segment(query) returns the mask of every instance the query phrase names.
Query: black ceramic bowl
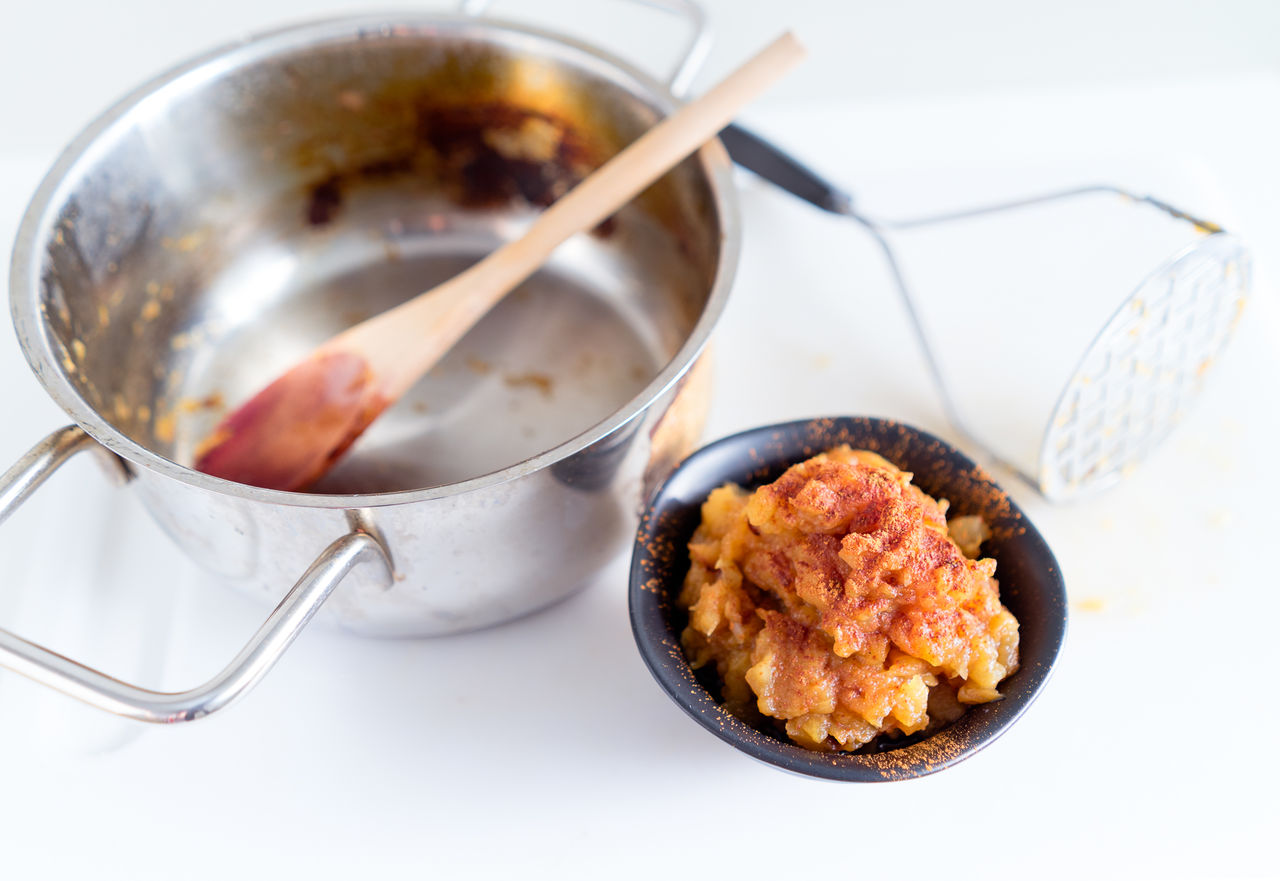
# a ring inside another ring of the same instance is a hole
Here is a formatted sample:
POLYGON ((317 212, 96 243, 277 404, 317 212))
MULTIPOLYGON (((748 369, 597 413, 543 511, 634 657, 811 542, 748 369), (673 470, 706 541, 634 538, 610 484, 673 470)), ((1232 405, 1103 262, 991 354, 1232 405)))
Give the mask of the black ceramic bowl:
POLYGON ((757 759, 799 774, 845 781, 885 781, 924 776, 962 760, 994 741, 1027 709, 1046 682, 1066 634, 1066 595, 1058 564, 1042 537, 1007 495, 970 459, 934 436, 893 421, 845 417, 795 422, 750 430, 713 443, 690 456, 659 489, 641 523, 631 566, 629 604, 633 632, 642 657, 666 693, 709 732, 757 759), (721 708, 713 671, 693 673, 683 653, 679 637, 686 620, 674 603, 688 568, 687 544, 700 520, 700 505, 713 489, 730 481, 750 488, 776 479, 791 465, 834 446, 843 444, 875 451, 915 476, 914 483, 932 496, 950 500, 952 515, 981 514, 994 533, 981 552, 997 560, 1001 599, 1020 622, 1020 669, 1001 684, 1002 700, 971 707, 957 722, 927 737, 906 740, 871 753, 830 753, 805 750, 773 731, 754 728, 721 708))

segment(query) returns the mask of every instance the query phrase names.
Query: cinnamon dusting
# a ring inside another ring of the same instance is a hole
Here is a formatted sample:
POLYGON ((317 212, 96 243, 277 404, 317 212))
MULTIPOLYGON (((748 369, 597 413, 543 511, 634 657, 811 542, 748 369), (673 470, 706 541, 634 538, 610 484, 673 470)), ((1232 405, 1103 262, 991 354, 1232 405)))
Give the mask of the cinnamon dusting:
MULTIPOLYGON (((795 743, 817 750, 855 751, 884 733, 895 737, 935 730, 961 716, 966 705, 999 699, 997 684, 1017 668, 1018 623, 999 600, 994 560, 967 558, 948 534, 945 501, 937 502, 912 485, 912 477, 875 453, 843 446, 812 457, 753 493, 730 484, 713 491, 702 508, 702 522, 689 545, 690 570, 678 602, 690 615, 681 641, 694 669, 713 664, 721 679, 726 709, 751 722, 774 720, 795 743)), ((966 540, 979 542, 989 534, 965 523, 966 540)))

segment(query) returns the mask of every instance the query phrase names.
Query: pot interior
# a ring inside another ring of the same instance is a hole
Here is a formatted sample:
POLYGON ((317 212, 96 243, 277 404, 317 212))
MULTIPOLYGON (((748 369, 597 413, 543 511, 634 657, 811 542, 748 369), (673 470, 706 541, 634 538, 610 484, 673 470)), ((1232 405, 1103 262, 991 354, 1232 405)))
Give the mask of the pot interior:
MULTIPOLYGON (((189 466, 196 446, 224 414, 328 336, 441 282, 524 230, 533 215, 661 117, 660 99, 601 58, 546 37, 472 21, 361 28, 350 23, 284 32, 222 54, 152 89, 98 133, 65 175, 40 230, 36 291, 47 361, 110 426, 158 455, 189 466)), ((723 215, 706 156, 694 156, 589 235, 578 236, 477 326, 435 370, 385 414, 315 491, 330 493, 373 493, 430 487, 491 473, 556 447, 624 408, 642 406, 641 393, 675 358, 709 303, 721 262, 723 215)))

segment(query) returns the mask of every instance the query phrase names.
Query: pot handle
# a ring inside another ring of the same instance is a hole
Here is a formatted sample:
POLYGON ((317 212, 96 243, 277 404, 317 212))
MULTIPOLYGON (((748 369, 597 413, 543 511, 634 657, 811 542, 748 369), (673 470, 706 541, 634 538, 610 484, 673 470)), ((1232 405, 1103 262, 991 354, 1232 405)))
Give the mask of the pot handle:
MULTIPOLYGON (((156 723, 184 722, 204 717, 240 698, 262 679, 347 573, 364 561, 379 561, 390 574, 389 558, 380 543, 368 533, 357 529, 332 542, 305 572, 245 646, 223 670, 206 683, 183 692, 164 693, 127 684, 0 628, 0 665, 96 707, 137 720, 156 723)), ((121 472, 127 473, 121 460, 102 447, 77 426, 68 426, 48 435, 0 478, 0 524, 72 455, 87 449, 97 449, 111 458, 121 472)))
MULTIPOLYGON (((704 10, 693 0, 633 0, 633 1, 686 19, 691 29, 691 34, 680 59, 665 81, 674 97, 683 98, 687 94, 710 51, 712 36, 704 10)), ((493 0, 462 0, 460 7, 463 13, 478 16, 484 14, 492 4, 493 0)))

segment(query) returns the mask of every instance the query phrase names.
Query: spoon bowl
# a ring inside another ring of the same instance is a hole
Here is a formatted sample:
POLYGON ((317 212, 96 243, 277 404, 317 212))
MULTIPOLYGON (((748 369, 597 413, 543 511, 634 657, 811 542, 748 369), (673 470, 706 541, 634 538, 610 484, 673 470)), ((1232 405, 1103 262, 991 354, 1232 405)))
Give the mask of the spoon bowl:
POLYGON ((1047 681, 1065 638, 1067 611, 1065 588, 1058 564, 1043 538, 1009 496, 971 460, 939 438, 891 420, 838 416, 759 427, 712 443, 689 456, 660 487, 648 505, 637 536, 630 573, 629 602, 632 630, 642 657, 663 690, 698 723, 725 742, 767 764, 807 776, 857 782, 902 780, 934 773, 976 753, 1000 736, 1025 712, 1047 681), (960 719, 932 735, 870 745, 877 751, 851 753, 815 752, 793 744, 773 730, 753 727, 721 707, 713 671, 691 669, 682 649, 679 635, 687 622, 675 603, 688 568, 687 545, 701 518, 700 506, 712 490, 729 481, 750 488, 777 479, 789 466, 840 444, 875 451, 915 476, 913 483, 932 496, 950 500, 952 515, 982 515, 993 535, 983 546, 983 555, 996 558, 1001 600, 1019 620, 1021 668, 1001 684, 1002 700, 970 707, 960 719))

